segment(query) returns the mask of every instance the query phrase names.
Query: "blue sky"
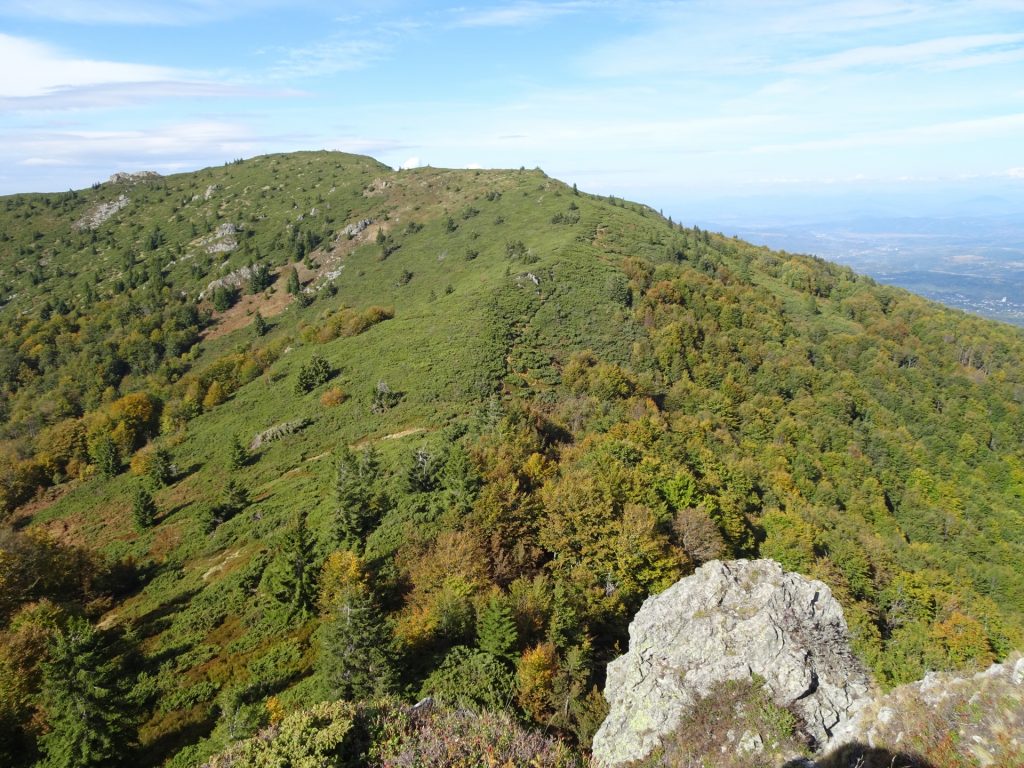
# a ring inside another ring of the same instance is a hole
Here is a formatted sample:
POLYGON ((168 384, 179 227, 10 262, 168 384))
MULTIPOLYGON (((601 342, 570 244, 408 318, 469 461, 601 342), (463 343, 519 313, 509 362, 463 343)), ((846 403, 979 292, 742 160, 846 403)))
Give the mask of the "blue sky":
POLYGON ((263 153, 304 149, 336 149, 369 154, 393 166, 423 164, 451 167, 535 167, 594 192, 624 196, 671 210, 704 199, 727 197, 947 186, 1024 190, 1024 4, 1021 0, 839 1, 620 2, 615 0, 526 1, 466 4, 380 0, 374 2, 151 0, 0 0, 0 193, 80 188, 120 170, 184 171, 263 153))

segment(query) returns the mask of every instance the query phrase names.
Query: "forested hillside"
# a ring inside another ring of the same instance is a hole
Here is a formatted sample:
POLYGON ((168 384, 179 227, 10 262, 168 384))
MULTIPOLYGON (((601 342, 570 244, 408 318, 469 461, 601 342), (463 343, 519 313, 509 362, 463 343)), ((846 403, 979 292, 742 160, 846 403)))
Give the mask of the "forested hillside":
POLYGON ((1024 337, 1020 330, 946 309, 818 259, 771 251, 678 224, 643 205, 585 194, 538 171, 392 170, 367 158, 334 152, 259 157, 185 175, 120 177, 78 192, 0 199, 0 764, 195 766, 268 724, 302 722, 297 710, 328 700, 348 720, 427 696, 481 711, 480 728, 507 729, 508 717, 562 739, 547 764, 572 764, 562 749, 586 747, 606 711, 600 692, 604 666, 624 648, 628 621, 645 597, 716 557, 763 556, 828 583, 844 607, 860 655, 886 686, 916 679, 927 669, 978 668, 1024 645, 1024 337))

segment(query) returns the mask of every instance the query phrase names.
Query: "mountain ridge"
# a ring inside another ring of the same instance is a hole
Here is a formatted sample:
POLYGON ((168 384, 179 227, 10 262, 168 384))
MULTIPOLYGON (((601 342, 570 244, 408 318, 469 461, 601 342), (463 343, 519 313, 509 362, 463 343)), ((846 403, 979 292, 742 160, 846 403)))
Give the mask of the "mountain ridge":
POLYGON ((286 710, 328 697, 365 698, 379 686, 409 698, 428 693, 483 709, 499 704, 584 746, 600 721, 603 672, 639 603, 709 558, 761 554, 826 582, 845 607, 858 653, 887 685, 920 678, 925 664, 938 668, 987 664, 1021 644, 1024 584, 1012 567, 1024 553, 1019 500, 1024 494, 1022 337, 1018 331, 946 310, 821 260, 778 253, 675 223, 643 205, 589 195, 534 171, 392 170, 370 159, 333 152, 258 157, 188 174, 114 182, 74 193, 0 197, 0 350, 0 490, 9 515, 3 546, 5 646, 32 649, 4 659, 12 692, 1 713, 19 747, 5 747, 15 766, 55 752, 39 726, 60 714, 46 684, 52 649, 78 614, 128 642, 116 654, 138 719, 136 765, 194 765, 286 710), (377 617, 347 642, 380 674, 362 682, 338 660, 339 616, 355 608, 377 617), (93 229, 74 229, 85 214, 123 194, 130 202, 93 229), (76 562, 79 577, 41 578, 32 562, 76 562))

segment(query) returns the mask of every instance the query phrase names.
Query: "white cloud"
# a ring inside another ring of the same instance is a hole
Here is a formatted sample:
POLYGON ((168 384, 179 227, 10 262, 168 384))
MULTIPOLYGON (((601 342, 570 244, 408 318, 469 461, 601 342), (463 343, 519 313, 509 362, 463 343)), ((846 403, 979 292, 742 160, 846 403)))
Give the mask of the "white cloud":
POLYGON ((423 164, 418 156, 413 156, 408 158, 400 164, 399 168, 402 170, 407 170, 422 167, 423 164))
POLYGON ((768 19, 765 29, 771 33, 805 35, 818 35, 869 30, 911 24, 917 24, 951 10, 949 5, 943 6, 927 2, 894 2, 890 0, 843 0, 839 2, 818 2, 811 4, 800 3, 792 12, 768 19))
POLYGON ((592 2, 535 2, 524 0, 509 5, 493 7, 480 10, 475 9, 471 10, 462 9, 462 14, 456 21, 456 26, 467 27, 503 27, 532 25, 559 16, 580 11, 596 5, 592 2))
POLYGON ((140 81, 136 82, 113 82, 53 87, 43 93, 25 96, 0 96, 0 109, 24 111, 45 111, 102 108, 112 108, 137 105, 141 102, 174 98, 215 98, 253 96, 284 98, 306 96, 302 92, 291 90, 270 91, 261 88, 203 81, 140 81))
POLYGON ((113 169, 129 167, 135 168, 177 163, 182 157, 213 156, 224 160, 255 153, 275 137, 257 136, 244 124, 216 121, 197 121, 158 126, 145 130, 70 130, 43 132, 8 133, 0 136, 1 156, 33 158, 33 165, 104 165, 113 169))
POLYGON ((105 24, 179 26, 231 18, 262 8, 288 5, 287 0, 8 0, 0 10, 0 15, 88 25, 101 25, 105 24))
POLYGON ((183 73, 169 68, 140 64, 93 60, 77 58, 44 43, 0 33, 0 97, 12 98, 45 96, 55 90, 109 83, 133 83, 178 80, 183 73))
POLYGON ((283 79, 326 76, 344 72, 360 70, 381 59, 389 47, 379 40, 342 37, 338 36, 306 47, 293 49, 285 52, 280 60, 271 69, 271 75, 276 78, 283 79))
POLYGON ((966 140, 972 142, 987 139, 1013 138, 1024 133, 1024 113, 938 123, 885 130, 862 132, 824 139, 760 145, 751 148, 752 153, 762 153, 825 150, 845 150, 870 147, 895 146, 919 146, 925 143, 953 143, 966 140))
MULTIPOLYGON (((861 68, 921 65, 935 65, 940 68, 947 66, 948 57, 974 52, 1005 53, 1007 46, 1014 50, 1024 42, 1024 33, 955 36, 939 38, 900 45, 879 45, 858 47, 816 58, 806 59, 784 67, 787 71, 816 74, 861 68), (1002 49, 994 52, 988 49, 1002 49)), ((969 60, 965 58, 960 60, 965 66, 969 60)), ((983 56, 977 63, 986 63, 983 56)))
POLYGON ((196 72, 138 63, 85 59, 42 42, 0 33, 0 109, 12 112, 109 108, 136 106, 141 103, 176 98, 272 97, 291 98, 308 95, 293 89, 269 89, 262 85, 213 81, 196 72))

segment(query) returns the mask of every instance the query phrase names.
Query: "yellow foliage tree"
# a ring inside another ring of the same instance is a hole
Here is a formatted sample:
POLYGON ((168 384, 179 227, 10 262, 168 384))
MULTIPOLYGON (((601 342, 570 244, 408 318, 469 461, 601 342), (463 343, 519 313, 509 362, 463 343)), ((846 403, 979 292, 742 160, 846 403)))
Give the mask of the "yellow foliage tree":
POLYGON ((205 410, 209 410, 221 404, 227 400, 227 394, 219 380, 215 380, 211 382, 202 401, 202 405, 205 410))
POLYGON ((550 643, 542 643, 525 651, 522 655, 517 666, 517 700, 521 708, 536 722, 546 722, 555 714, 552 705, 555 682, 559 672, 559 662, 557 652, 554 645, 550 643))

